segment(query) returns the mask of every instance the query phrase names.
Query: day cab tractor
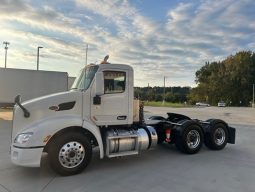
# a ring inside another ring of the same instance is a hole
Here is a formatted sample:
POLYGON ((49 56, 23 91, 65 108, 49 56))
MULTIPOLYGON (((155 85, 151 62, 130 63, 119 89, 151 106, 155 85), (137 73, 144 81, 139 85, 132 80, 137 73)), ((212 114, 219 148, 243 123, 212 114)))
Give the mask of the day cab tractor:
POLYGON ((198 152, 204 143, 209 149, 216 150, 222 150, 228 143, 235 144, 235 128, 230 127, 226 122, 218 119, 211 119, 204 121, 193 119, 181 114, 169 113, 167 118, 156 116, 152 116, 148 120, 144 121, 143 107, 139 101, 134 99, 134 76, 132 66, 121 64, 111 64, 107 63, 97 65, 91 64, 82 69, 75 81, 71 90, 67 92, 58 93, 26 101, 21 104, 21 96, 15 98, 15 106, 13 112, 13 120, 11 154, 11 159, 14 164, 22 166, 33 167, 40 167, 41 157, 43 153, 48 153, 49 162, 53 170, 62 175, 71 175, 79 173, 85 169, 89 163, 91 159, 94 147, 98 147, 100 152, 100 158, 102 159, 106 157, 110 158, 138 154, 142 151, 152 149, 158 144, 164 143, 175 144, 178 150, 187 154, 194 154, 198 152))

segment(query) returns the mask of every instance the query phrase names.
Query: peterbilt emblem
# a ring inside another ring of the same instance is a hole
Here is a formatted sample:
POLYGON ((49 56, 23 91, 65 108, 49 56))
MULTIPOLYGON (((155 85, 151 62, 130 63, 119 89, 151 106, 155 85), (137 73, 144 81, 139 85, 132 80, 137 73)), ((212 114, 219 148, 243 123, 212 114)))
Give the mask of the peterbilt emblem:
POLYGON ((69 110, 73 108, 76 102, 74 101, 70 101, 72 102, 61 103, 57 106, 50 106, 49 109, 55 111, 60 111, 69 110))
POLYGON ((59 110, 59 106, 50 106, 49 109, 54 111, 58 111, 59 110))

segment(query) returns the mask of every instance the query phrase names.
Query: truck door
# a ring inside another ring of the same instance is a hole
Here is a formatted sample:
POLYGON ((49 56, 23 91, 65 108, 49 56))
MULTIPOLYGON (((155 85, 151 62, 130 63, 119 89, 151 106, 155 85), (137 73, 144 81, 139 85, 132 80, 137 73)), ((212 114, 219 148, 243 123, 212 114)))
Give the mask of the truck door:
MULTIPOLYGON (((91 119, 98 125, 119 125, 128 124, 129 102, 129 87, 127 82, 129 81, 128 76, 128 71, 122 70, 104 70, 103 74, 104 94, 100 96, 101 100, 101 104, 95 105, 92 101, 91 114, 91 119)), ((94 94, 93 98, 96 95, 94 94)), ((96 82, 99 83, 101 82, 96 82)))

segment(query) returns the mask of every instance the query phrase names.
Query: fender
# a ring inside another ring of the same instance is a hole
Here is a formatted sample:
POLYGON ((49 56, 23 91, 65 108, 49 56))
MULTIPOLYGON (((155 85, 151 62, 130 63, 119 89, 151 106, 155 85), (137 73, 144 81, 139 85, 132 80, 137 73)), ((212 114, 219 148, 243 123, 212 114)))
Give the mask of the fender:
POLYGON ((181 114, 173 113, 167 113, 168 117, 167 118, 168 121, 177 122, 183 120, 191 120, 191 118, 187 116, 181 114))
POLYGON ((23 144, 13 144, 11 147, 13 152, 14 151, 14 147, 16 152, 20 153, 19 161, 12 156, 12 160, 14 164, 17 164, 22 166, 39 167, 41 162, 41 157, 44 149, 47 143, 50 139, 45 140, 46 138, 50 138, 56 133, 62 129, 66 127, 75 126, 82 126, 82 120, 80 116, 63 115, 63 116, 47 118, 32 124, 31 124, 24 128, 15 135, 17 135, 21 133, 31 132, 34 134, 33 135, 27 143, 23 144))
POLYGON ((188 127, 192 125, 198 125, 196 126, 200 127, 201 130, 204 135, 204 130, 200 124, 193 120, 182 120, 176 123, 182 124, 180 125, 175 125, 173 129, 175 134, 179 136, 181 136, 186 127, 188 127))
POLYGON ((85 120, 84 119, 82 126, 84 128, 91 132, 95 137, 98 143, 99 148, 100 152, 100 158, 103 159, 104 155, 104 149, 102 139, 101 133, 99 127, 98 127, 92 122, 85 120))
MULTIPOLYGON (((74 116, 68 115, 64 116, 63 116, 48 118, 31 125, 21 131, 20 133, 24 132, 31 132, 35 133, 33 135, 26 145, 18 146, 19 147, 25 148, 40 147, 44 148, 49 141, 50 143, 50 139, 49 138, 48 142, 44 142, 45 137, 50 137, 50 138, 63 129, 67 127, 75 127, 73 126, 82 127, 88 130, 89 131, 94 135, 97 140, 99 146, 100 152, 100 158, 104 158, 104 153, 103 144, 100 131, 98 127, 92 123, 87 121, 83 121, 79 116, 74 116)), ((37 162, 36 166, 40 166, 41 157, 43 150, 40 151, 41 155, 40 153, 35 156, 38 158, 33 161, 37 162)))
POLYGON ((210 132, 210 128, 211 126, 215 126, 216 124, 220 123, 224 124, 227 128, 228 130, 229 128, 228 124, 224 121, 220 119, 209 119, 205 121, 209 123, 210 124, 206 124, 202 127, 205 129, 205 132, 210 132))

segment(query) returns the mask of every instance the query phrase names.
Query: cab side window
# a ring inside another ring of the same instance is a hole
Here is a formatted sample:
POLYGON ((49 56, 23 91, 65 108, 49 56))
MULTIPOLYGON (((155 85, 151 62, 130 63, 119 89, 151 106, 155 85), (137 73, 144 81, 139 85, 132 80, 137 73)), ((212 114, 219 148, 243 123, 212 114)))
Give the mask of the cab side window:
POLYGON ((105 71, 103 72, 104 76, 104 86, 105 94, 119 93, 123 93, 125 91, 126 81, 126 74, 125 72, 113 71, 105 71))

